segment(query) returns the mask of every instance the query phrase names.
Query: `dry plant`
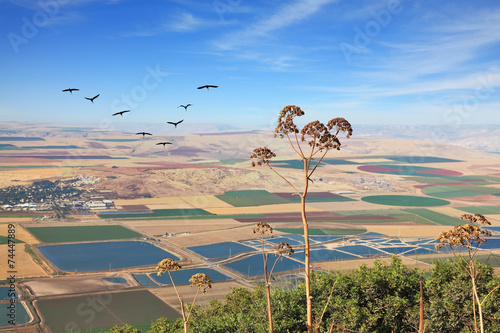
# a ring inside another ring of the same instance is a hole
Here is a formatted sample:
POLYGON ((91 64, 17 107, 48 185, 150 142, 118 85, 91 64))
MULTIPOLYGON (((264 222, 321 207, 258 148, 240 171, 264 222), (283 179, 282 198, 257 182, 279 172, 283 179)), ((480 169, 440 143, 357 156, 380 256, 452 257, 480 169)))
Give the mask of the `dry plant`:
POLYGON ((491 231, 482 229, 481 225, 492 225, 482 214, 463 214, 460 218, 468 223, 464 225, 459 225, 450 230, 444 231, 439 234, 436 239, 441 242, 435 245, 436 249, 440 249, 448 245, 452 251, 456 259, 471 278, 472 286, 472 293, 474 320, 475 332, 478 333, 476 309, 476 304, 478 308, 480 327, 481 333, 484 333, 483 317, 482 312, 482 306, 484 302, 500 285, 498 285, 489 292, 481 301, 478 294, 476 281, 478 273, 476 265, 474 261, 474 257, 478 250, 480 245, 487 242, 486 237, 491 235, 491 231), (457 253, 458 247, 466 247, 468 257, 467 259, 457 253))
POLYGON ((300 107, 293 105, 288 105, 283 108, 280 113, 274 137, 286 138, 292 148, 303 161, 304 186, 301 192, 289 181, 272 167, 268 161, 277 155, 266 147, 262 147, 254 149, 251 158, 257 160, 252 162, 252 166, 257 166, 265 165, 272 170, 292 187, 297 195, 301 198, 301 207, 305 246, 305 277, 308 333, 312 333, 313 329, 312 312, 312 298, 310 294, 310 251, 308 225, 305 206, 309 183, 312 175, 328 152, 333 149, 340 150, 341 144, 338 135, 343 132, 348 139, 352 134, 352 128, 349 122, 343 118, 336 118, 332 119, 325 125, 318 121, 313 121, 307 124, 300 130, 294 123, 294 118, 299 117, 304 115, 304 111, 300 107), (319 154, 320 158, 315 161, 314 157, 319 154))
POLYGON ((268 270, 268 264, 269 254, 265 250, 265 245, 264 240, 266 237, 273 238, 274 236, 272 233, 273 229, 268 223, 258 222, 252 230, 253 233, 257 233, 261 237, 262 251, 264 267, 265 284, 267 299, 268 320, 269 326, 269 332, 273 333, 273 325, 271 303, 270 282, 270 278, 278 261, 281 261, 285 255, 290 256, 294 253, 294 251, 291 245, 287 243, 283 242, 274 247, 274 252, 277 257, 276 258, 271 270, 268 270))
POLYGON ((159 262, 156 268, 158 276, 166 272, 169 276, 173 287, 179 300, 184 328, 184 332, 187 333, 188 322, 192 311, 200 291, 206 293, 211 287, 211 281, 210 277, 205 274, 201 273, 194 274, 189 281, 191 283, 191 287, 197 287, 197 291, 192 303, 187 314, 182 296, 178 292, 170 272, 173 271, 177 271, 181 269, 181 266, 176 262, 172 259, 168 258, 159 262))

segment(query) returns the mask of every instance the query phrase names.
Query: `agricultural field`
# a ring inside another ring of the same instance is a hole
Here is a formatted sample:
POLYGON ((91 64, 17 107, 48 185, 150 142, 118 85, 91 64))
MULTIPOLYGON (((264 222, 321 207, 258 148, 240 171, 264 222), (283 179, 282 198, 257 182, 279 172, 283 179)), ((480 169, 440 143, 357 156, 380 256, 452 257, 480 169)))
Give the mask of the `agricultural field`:
MULTIPOLYGON (((160 316, 180 317, 177 299, 168 275, 157 276, 154 268, 159 261, 168 257, 180 262, 182 269, 171 274, 188 301, 194 294, 188 281, 192 274, 202 272, 213 278, 214 291, 199 299, 206 305, 210 299, 220 299, 234 286, 250 288, 263 278, 262 246, 268 252, 271 264, 277 257, 271 253, 281 241, 290 244, 296 252, 277 263, 273 273, 276 280, 302 278, 304 263, 304 241, 300 199, 289 185, 266 168, 251 168, 247 155, 230 149, 215 160, 222 143, 235 139, 226 135, 178 135, 183 147, 193 146, 197 149, 159 150, 150 141, 114 134, 113 136, 59 139, 47 138, 36 144, 13 139, 1 146, 0 187, 28 184, 32 181, 66 179, 81 175, 100 177, 103 181, 94 185, 96 192, 91 195, 104 198, 112 192, 114 205, 111 209, 72 213, 64 220, 39 218, 47 213, 36 214, 28 211, 0 213, 0 243, 5 242, 8 223, 15 223, 19 285, 34 301, 45 326, 55 332, 73 328, 96 332, 126 322, 147 330, 149 323, 160 316), (252 231, 258 221, 268 223, 273 229, 273 238, 262 239, 252 231), (142 308, 141 317, 130 309, 142 308)), ((375 141, 370 154, 363 153, 367 146, 361 140, 352 142, 353 152, 324 159, 310 183, 306 204, 313 268, 318 270, 336 268, 350 271, 363 263, 371 265, 375 259, 384 260, 397 253, 411 267, 430 267, 434 259, 452 257, 448 249, 434 250, 435 238, 439 233, 463 222, 459 217, 465 213, 482 213, 490 219, 494 234, 478 254, 479 259, 498 267, 500 252, 500 156, 473 152, 470 158, 455 158, 461 151, 452 147, 443 157, 400 154, 382 150, 382 144, 397 147, 398 141, 375 141)), ((303 162, 285 155, 272 165, 300 188, 303 162)), ((4 243, 0 258, 0 268, 6 271, 7 249, 4 243)))
POLYGON ((160 317, 165 317, 175 319, 179 317, 178 312, 147 290, 133 290, 135 291, 110 292, 87 295, 46 298, 35 301, 35 305, 42 318, 42 323, 53 332, 64 332, 81 330, 87 332, 100 332, 116 325, 130 324, 135 327, 142 329, 149 328, 151 323, 160 317))
POLYGON ((40 242, 47 243, 55 243, 78 242, 91 241, 114 240, 138 238, 142 236, 142 235, 127 228, 117 225, 99 225, 97 226, 77 226, 45 227, 30 227, 26 229, 35 236, 40 242))
POLYGON ((167 251, 147 242, 139 241, 116 241, 114 242, 104 242, 80 243, 57 245, 47 245, 38 247, 39 251, 51 262, 59 269, 63 271, 74 272, 103 271, 114 269, 119 269, 155 265, 162 260, 169 257, 175 260, 181 259, 167 251))

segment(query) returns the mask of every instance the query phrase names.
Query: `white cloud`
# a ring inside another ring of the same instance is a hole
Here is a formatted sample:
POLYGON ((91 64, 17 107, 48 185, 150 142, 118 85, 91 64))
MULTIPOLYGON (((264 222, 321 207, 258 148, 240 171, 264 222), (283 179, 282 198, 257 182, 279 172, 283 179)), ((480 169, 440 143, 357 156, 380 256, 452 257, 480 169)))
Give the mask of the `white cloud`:
POLYGON ((194 16, 193 14, 184 12, 177 17, 172 17, 169 21, 164 23, 164 27, 169 31, 184 32, 188 32, 196 30, 201 26, 208 24, 201 19, 194 16))
POLYGON ((325 5, 339 0, 298 0, 280 7, 278 11, 239 31, 227 35, 221 39, 214 42, 214 45, 221 50, 228 50, 235 49, 255 41, 254 39, 269 36, 273 32, 291 25, 297 24, 300 21, 306 19, 321 9, 325 5))

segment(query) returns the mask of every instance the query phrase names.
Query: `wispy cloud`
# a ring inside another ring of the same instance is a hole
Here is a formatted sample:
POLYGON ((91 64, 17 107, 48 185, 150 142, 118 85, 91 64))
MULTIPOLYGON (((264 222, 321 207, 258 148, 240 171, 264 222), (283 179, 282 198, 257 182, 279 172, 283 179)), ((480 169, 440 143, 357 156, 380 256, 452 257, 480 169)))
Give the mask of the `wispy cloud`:
POLYGON ((222 38, 213 43, 218 49, 225 50, 232 50, 250 43, 255 42, 255 38, 270 37, 272 32, 298 23, 308 18, 321 9, 325 5, 339 0, 307 0, 303 1, 296 1, 282 6, 274 13, 250 25, 239 31, 228 34, 222 38))
POLYGON ((190 13, 184 12, 179 15, 170 19, 163 24, 164 28, 169 31, 182 32, 191 32, 196 30, 203 26, 208 24, 210 22, 200 19, 202 18, 196 17, 190 13))
POLYGON ((97 2, 108 4, 115 4, 120 2, 124 0, 109 0, 105 1, 99 0, 82 0, 60 1, 45 1, 23 0, 0 0, 0 2, 10 2, 18 6, 23 7, 34 10, 40 10, 41 8, 40 4, 51 5, 51 6, 55 5, 58 7, 67 7, 84 4, 88 3, 97 2))
POLYGON ((217 20, 215 16, 211 19, 207 19, 193 14, 189 12, 183 11, 183 12, 172 14, 155 25, 154 24, 149 27, 145 28, 144 27, 138 28, 134 31, 129 32, 122 34, 126 37, 144 37, 160 35, 168 32, 185 33, 196 32, 205 29, 212 29, 219 26, 230 25, 234 23, 234 21, 225 20, 223 21, 217 20))
POLYGON ((354 54, 351 59, 351 68, 344 73, 349 75, 341 86, 334 85, 314 88, 352 96, 363 96, 363 99, 418 95, 433 99, 436 95, 436 103, 443 104, 459 101, 479 89, 484 89, 484 82, 494 89, 500 87, 500 70, 492 46, 500 44, 500 10, 490 9, 489 11, 473 10, 466 15, 461 13, 436 20, 436 15, 427 14, 431 19, 425 24, 410 22, 399 31, 397 24, 387 27, 397 34, 386 40, 383 35, 372 38, 367 48, 370 52, 354 54))

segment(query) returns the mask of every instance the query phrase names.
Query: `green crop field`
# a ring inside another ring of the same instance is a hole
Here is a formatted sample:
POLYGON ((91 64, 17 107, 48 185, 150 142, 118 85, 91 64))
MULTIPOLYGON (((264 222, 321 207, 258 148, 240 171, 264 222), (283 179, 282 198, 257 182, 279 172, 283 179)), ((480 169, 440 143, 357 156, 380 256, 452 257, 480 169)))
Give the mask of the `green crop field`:
POLYGON ((428 188, 423 189, 422 193, 433 197, 446 199, 446 198, 467 197, 474 196, 483 195, 483 193, 475 192, 477 191, 459 190, 443 192, 428 193, 428 189, 430 189, 430 187, 428 188))
POLYGON ((451 202, 445 200, 432 198, 422 197, 417 196, 397 195, 373 195, 375 196, 363 197, 362 200, 371 203, 384 205, 403 206, 420 207, 429 206, 440 206, 447 205, 451 202))
POLYGON ((473 196, 489 194, 493 194, 495 195, 500 193, 500 189, 492 187, 476 185, 440 185, 427 187, 422 189, 422 193, 430 196, 442 198, 447 198, 467 196, 473 196))
POLYGON ((147 290, 137 290, 122 292, 112 292, 88 295, 39 299, 35 303, 40 312, 45 324, 49 327, 52 332, 100 332, 115 325, 129 324, 133 326, 144 328, 160 317, 166 317, 170 319, 175 319, 181 317, 176 311, 147 290))
POLYGON ((495 194, 495 195, 500 193, 500 189, 498 188, 485 186, 471 185, 456 185, 457 188, 467 190, 478 192, 482 194, 495 194))
POLYGON ((152 213, 134 213, 112 214, 100 214, 100 218, 113 219, 158 219, 170 217, 183 218, 187 217, 200 216, 210 216, 215 215, 209 212, 202 209, 196 208, 191 208, 189 209, 161 209, 153 210, 152 213))
POLYGON ((270 163, 271 166, 277 168, 289 168, 303 170, 304 166, 304 164, 302 160, 275 160, 270 163))
MULTIPOLYGON (((6 236, 1 236, 0 234, 0 245, 3 244, 8 244, 8 242, 9 238, 6 236)), ((24 242, 20 240, 13 238, 15 239, 13 239, 16 244, 19 243, 24 243, 24 242)))
POLYGON ((475 214, 482 214, 486 215, 491 214, 500 214, 500 207, 498 206, 476 206, 474 207, 455 207, 455 208, 468 213, 475 214))
POLYGON ((222 195, 216 195, 217 198, 236 207, 256 206, 263 205, 281 204, 292 203, 290 201, 268 192, 264 190, 247 190, 245 191, 229 191, 222 195))
MULTIPOLYGON (((347 229, 349 228, 344 229, 338 228, 340 229, 331 229, 313 228, 309 228, 309 235, 330 235, 337 236, 352 235, 356 235, 361 234, 366 232, 366 229, 362 229, 358 228, 354 229, 347 229)), ((287 233, 303 235, 303 228, 275 228, 274 230, 287 233)))
POLYGON ((449 225, 454 226, 458 225, 463 224, 463 221, 458 218, 453 217, 430 210, 423 208, 416 208, 414 209, 403 209, 406 211, 417 215, 423 218, 441 225, 449 225))
POLYGON ((104 225, 100 226, 79 226, 57 227, 31 227, 26 229, 42 242, 49 243, 93 241, 106 240, 129 239, 141 237, 142 235, 124 227, 116 225, 104 225))

